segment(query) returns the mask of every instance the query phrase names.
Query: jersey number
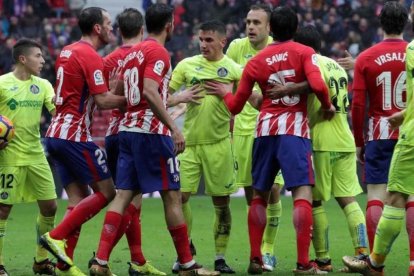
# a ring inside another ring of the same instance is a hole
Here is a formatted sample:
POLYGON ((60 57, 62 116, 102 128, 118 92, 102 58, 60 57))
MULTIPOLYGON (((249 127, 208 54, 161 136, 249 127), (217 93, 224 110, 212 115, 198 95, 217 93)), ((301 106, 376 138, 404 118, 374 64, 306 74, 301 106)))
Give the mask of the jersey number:
POLYGON ((13 188, 12 183, 14 179, 14 175, 12 174, 2 174, 0 175, 1 179, 1 188, 4 189, 9 189, 13 188))
POLYGON ((392 110, 392 101, 398 109, 403 109, 406 105, 403 99, 403 95, 406 90, 406 72, 404 71, 401 72, 396 80, 394 87, 392 87, 392 77, 390 71, 385 71, 380 74, 376 79, 376 86, 382 86, 383 108, 385 110, 392 110))
POLYGON ((129 104, 133 106, 138 105, 141 99, 140 91, 138 86, 139 78, 138 71, 137 67, 134 67, 130 69, 125 70, 123 78, 124 78, 124 92, 129 104))
MULTIPOLYGON (((295 72, 294 68, 289 70, 285 70, 279 71, 276 73, 270 75, 268 81, 269 84, 277 84, 282 85, 284 86, 293 83, 291 82, 287 82, 286 79, 287 78, 291 77, 295 77, 295 72)), ((280 100, 281 100, 284 105, 289 106, 293 106, 300 102, 300 95, 296 95, 290 96, 287 95, 280 99, 274 100, 273 99, 271 103, 278 104, 280 100)))
POLYGON ((171 174, 178 173, 179 171, 179 160, 176 158, 170 158, 167 160, 167 164, 169 165, 170 172, 171 174))
POLYGON ((347 92, 347 88, 348 84, 346 77, 342 77, 337 80, 335 78, 331 77, 329 79, 329 87, 335 89, 335 95, 331 97, 331 99, 332 103, 336 110, 336 112, 347 113, 348 109, 349 103, 347 92), (345 89, 346 91, 342 98, 343 99, 339 99, 339 94, 340 90, 342 90, 345 89))
POLYGON ((63 97, 60 96, 63 83, 64 77, 64 69, 61 65, 57 70, 56 75, 56 80, 58 84, 56 91, 55 104, 56 105, 62 105, 63 103, 63 97))

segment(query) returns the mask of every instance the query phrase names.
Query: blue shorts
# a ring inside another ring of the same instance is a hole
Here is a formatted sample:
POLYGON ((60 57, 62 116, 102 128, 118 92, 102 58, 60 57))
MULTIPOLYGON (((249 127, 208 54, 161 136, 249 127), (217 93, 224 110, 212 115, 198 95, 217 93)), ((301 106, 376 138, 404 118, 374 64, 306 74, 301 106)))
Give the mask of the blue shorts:
POLYGON ((52 163, 61 179, 61 182, 64 188, 69 184, 75 181, 84 184, 89 184, 111 178, 111 175, 108 168, 105 154, 94 142, 77 142, 56 138, 46 138, 45 143, 46 149, 50 156, 52 163))
POLYGON ((119 137, 119 154, 116 179, 117 189, 140 191, 143 194, 157 191, 168 190, 180 190, 179 163, 173 151, 173 142, 171 137, 162 135, 152 134, 147 134, 121 131, 118 135, 119 137))
POLYGON ((365 149, 364 180, 364 184, 381 184, 388 183, 388 177, 390 166, 391 161, 393 153, 397 140, 373 140, 375 141, 370 141, 366 144, 365 149))
POLYGON ((105 151, 106 151, 108 167, 111 173, 114 180, 116 179, 116 174, 117 164, 119 153, 119 143, 118 134, 114 135, 112 135, 105 137, 105 151))
POLYGON ((289 135, 279 135, 277 136, 265 136, 256 138, 253 147, 253 161, 252 168, 253 186, 256 190, 263 191, 270 191, 277 173, 281 170, 285 183, 286 190, 291 190, 296 187, 308 185, 314 185, 314 174, 312 166, 312 149, 310 140, 301 137, 289 135))

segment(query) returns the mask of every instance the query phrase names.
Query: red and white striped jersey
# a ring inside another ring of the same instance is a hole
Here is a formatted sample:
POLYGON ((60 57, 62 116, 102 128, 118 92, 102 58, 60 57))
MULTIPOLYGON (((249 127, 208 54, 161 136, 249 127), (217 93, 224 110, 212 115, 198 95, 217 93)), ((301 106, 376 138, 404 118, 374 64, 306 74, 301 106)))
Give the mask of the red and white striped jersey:
MULTIPOLYGON (((116 71, 118 68, 123 67, 123 60, 128 52, 132 47, 131 45, 123 45, 118 48, 104 58, 104 75, 108 83, 110 74, 116 71)), ((118 109, 114 109, 112 112, 109 126, 106 133, 106 136, 115 135, 119 132, 119 125, 124 115, 118 109)))
POLYGON ((369 141, 381 139, 398 139, 398 130, 392 130, 389 126, 386 118, 394 113, 404 109, 406 102, 406 91, 405 50, 408 43, 400 39, 386 39, 361 53, 358 57, 355 64, 353 88, 352 109, 352 122, 356 145, 360 148, 364 143, 364 128, 366 104, 368 101, 368 124, 365 139, 369 141))
MULTIPOLYGON (((240 112, 244 104, 250 96, 254 84, 256 83, 260 86, 262 93, 275 84, 285 85, 291 83, 299 83, 307 80, 311 88, 322 104, 323 108, 329 108, 330 102, 327 89, 318 66, 316 53, 311 48, 292 41, 288 41, 280 43, 274 43, 269 45, 249 61, 244 69, 242 77, 235 95, 227 94, 224 99, 230 111, 234 114, 240 112)), ((293 135, 306 138, 310 138, 307 114, 307 94, 290 96, 286 96, 277 100, 270 99, 266 93, 263 93, 263 100, 257 120, 255 137, 275 135, 293 135)))
POLYGON ((103 73, 104 68, 102 59, 90 43, 81 40, 63 48, 56 62, 56 83, 55 88, 56 96, 55 100, 56 108, 56 114, 53 118, 46 134, 47 137, 57 138, 79 142, 83 142, 92 141, 91 132, 91 128, 93 112, 96 107, 93 99, 93 95, 104 93, 108 91, 108 87, 105 81, 103 73))
POLYGON ((166 49, 154 39, 150 38, 142 42, 133 46, 125 57, 123 64, 122 75, 124 82, 125 95, 127 96, 127 111, 120 125, 120 131, 126 131, 166 135, 170 135, 170 130, 155 116, 143 95, 143 84, 145 77, 156 81, 159 85, 159 92, 163 101, 165 106, 167 101, 168 86, 171 76, 171 68, 169 55, 166 49))

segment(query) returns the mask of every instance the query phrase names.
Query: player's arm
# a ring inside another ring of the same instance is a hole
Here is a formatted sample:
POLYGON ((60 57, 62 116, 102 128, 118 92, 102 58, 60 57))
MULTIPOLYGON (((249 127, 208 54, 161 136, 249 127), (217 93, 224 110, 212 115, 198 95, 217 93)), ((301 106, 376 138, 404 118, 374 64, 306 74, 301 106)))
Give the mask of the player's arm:
POLYGON ((232 88, 232 84, 228 84, 217 82, 212 81, 208 81, 204 83, 204 87, 207 91, 207 94, 214 95, 223 98, 224 101, 227 107, 232 114, 235 115, 241 112, 245 104, 248 100, 252 93, 252 90, 255 83, 255 80, 251 72, 254 72, 253 66, 248 62, 247 66, 243 71, 242 77, 239 83, 239 85, 235 94, 231 92, 232 88))
POLYGON ((249 97, 248 101, 252 107, 253 107, 257 110, 260 110, 261 105, 263 100, 263 96, 261 92, 254 90, 250 97, 249 97))
POLYGON ((95 102, 99 109, 103 110, 119 108, 121 109, 125 109, 127 102, 126 103, 126 98, 124 96, 116 95, 115 95, 111 92, 104 92, 106 93, 94 94, 93 97, 95 102))
POLYGON ((180 103, 175 106, 170 114, 171 118, 174 120, 175 120, 181 116, 186 112, 187 108, 187 104, 183 103, 180 103))
POLYGON ((345 57, 341 58, 340 58, 337 60, 338 64, 346 70, 352 70, 354 68, 355 64, 355 60, 350 53, 346 50, 345 51, 345 57))
POLYGON ((397 112, 388 117, 387 120, 390 125, 392 129, 396 129, 400 127, 402 124, 405 116, 406 110, 405 108, 404 110, 397 112))
POLYGON ((56 108, 54 103, 55 101, 55 95, 53 87, 49 81, 45 80, 44 80, 46 88, 45 96, 44 100, 44 104, 49 113, 53 116, 57 115, 56 114, 56 108))
POLYGON ((200 104, 199 100, 203 98, 205 96, 198 94, 203 91, 203 88, 198 84, 197 84, 177 93, 174 92, 176 92, 171 86, 169 89, 169 94, 167 100, 167 107, 170 107, 175 106, 181 103, 188 103, 190 102, 196 104, 200 104))
POLYGON ((143 94, 151 109, 156 117, 165 125, 170 129, 175 146, 174 150, 176 154, 183 152, 185 148, 185 141, 180 131, 172 119, 169 115, 160 96, 158 90, 160 85, 156 81, 150 78, 144 78, 143 94))
POLYGON ((276 84, 275 84, 270 88, 266 90, 266 94, 270 99, 275 100, 283 98, 284 96, 288 96, 304 94, 309 93, 311 92, 309 84, 307 81, 304 81, 300 83, 290 83, 286 85, 276 84))

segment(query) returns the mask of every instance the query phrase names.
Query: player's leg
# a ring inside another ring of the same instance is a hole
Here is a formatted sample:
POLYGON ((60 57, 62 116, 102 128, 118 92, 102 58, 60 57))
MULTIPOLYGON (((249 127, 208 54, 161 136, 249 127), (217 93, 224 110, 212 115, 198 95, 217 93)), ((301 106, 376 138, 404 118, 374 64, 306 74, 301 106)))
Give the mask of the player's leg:
POLYGON ((70 266, 74 263, 65 253, 63 240, 67 238, 70 234, 79 229, 81 225, 98 213, 104 207, 105 207, 115 194, 112 178, 108 170, 104 153, 94 143, 88 142, 84 143, 78 142, 74 142, 60 139, 48 138, 46 144, 50 155, 57 168, 60 175, 62 184, 65 186, 75 181, 79 181, 81 183, 90 184, 95 193, 81 200, 56 228, 42 236, 41 241, 42 245, 58 258, 61 261, 66 263, 70 266))
POLYGON ((284 181, 280 170, 277 176, 276 175, 275 183, 272 187, 271 192, 269 196, 268 203, 266 211, 267 218, 266 219, 266 225, 263 237, 261 248, 263 262, 263 266, 266 271, 272 271, 276 266, 277 261, 274 252, 275 242, 279 227, 280 219, 282 212, 282 206, 280 198, 280 188, 284 185, 284 181))
POLYGON ((235 165, 235 185, 239 188, 243 188, 244 190, 247 207, 247 212, 251 203, 253 195, 252 182, 251 170, 252 166, 252 151, 254 139, 254 135, 233 135, 233 146, 235 165))
POLYGON ((365 182, 367 185, 367 196, 366 219, 367 233, 370 247, 370 251, 372 251, 373 243, 376 230, 385 203, 386 195, 386 191, 388 179, 388 175, 392 154, 397 140, 380 140, 378 141, 371 141, 366 144, 365 157, 365 182))
POLYGON ((407 203, 405 207, 406 209, 406 228, 409 239, 410 251, 410 263, 409 274, 410 276, 414 276, 414 196, 410 195, 407 200, 407 203))
POLYGON ((0 203, 0 276, 7 276, 8 274, 7 270, 5 269, 4 262, 3 253, 4 241, 6 234, 7 220, 13 206, 13 205, 8 204, 0 203))
POLYGON ((205 190, 206 194, 212 196, 212 201, 215 212, 213 228, 213 234, 215 242, 215 270, 220 271, 221 273, 232 274, 236 272, 227 265, 225 260, 225 256, 231 231, 232 220, 230 208, 230 194, 234 193, 238 188, 234 184, 234 160, 231 142, 229 138, 225 138, 215 143, 198 146, 198 151, 202 164, 203 174, 205 185, 205 190))

